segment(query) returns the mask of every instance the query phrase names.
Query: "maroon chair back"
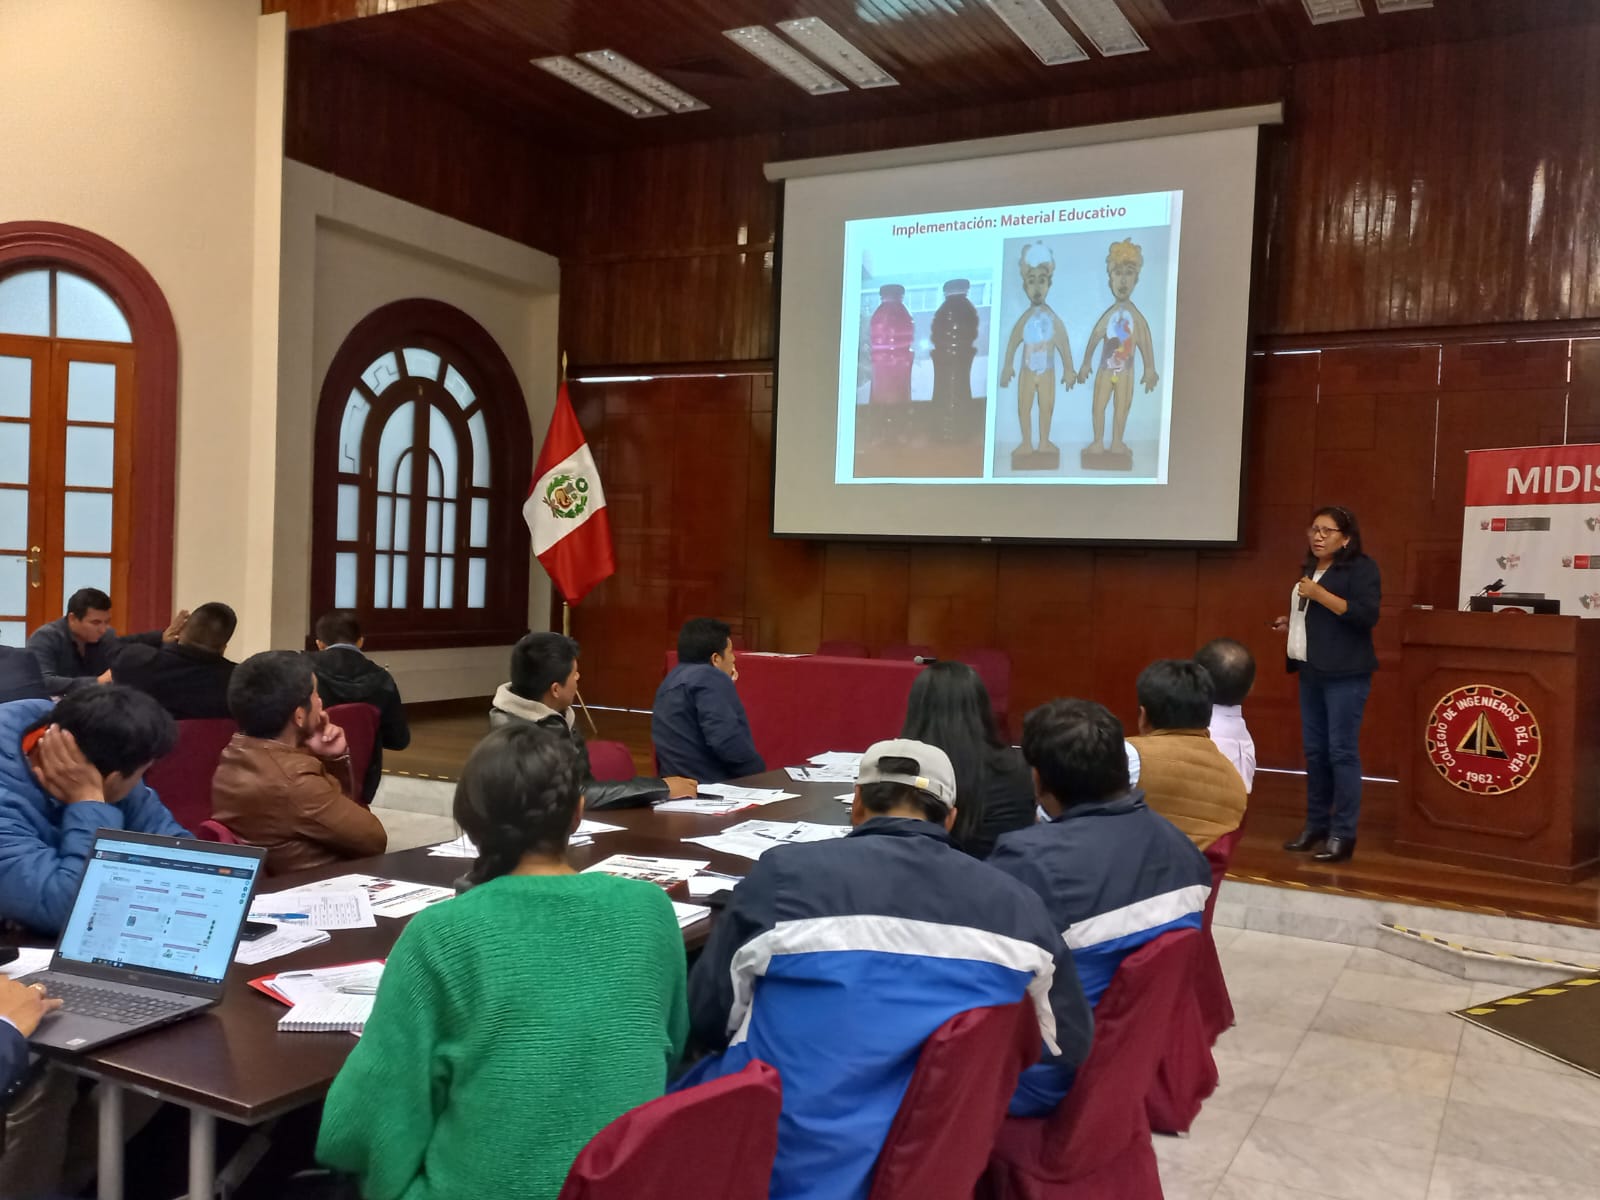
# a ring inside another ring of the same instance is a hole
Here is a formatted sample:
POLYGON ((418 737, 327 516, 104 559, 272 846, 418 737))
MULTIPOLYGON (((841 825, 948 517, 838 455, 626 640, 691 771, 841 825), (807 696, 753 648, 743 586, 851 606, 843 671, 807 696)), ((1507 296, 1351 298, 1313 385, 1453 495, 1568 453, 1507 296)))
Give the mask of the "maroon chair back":
POLYGON ((1026 998, 1016 1004, 973 1009, 951 1018, 932 1034, 922 1048, 916 1068, 881 1151, 868 1200, 969 1200, 989 1157, 1021 1070, 1038 1060, 1040 1041, 1038 1019, 1032 999, 1026 998))
POLYGON ((229 829, 224 825, 214 820, 208 819, 199 823, 194 832, 198 839, 211 842, 230 845, 237 845, 242 844, 239 838, 229 829))
POLYGON ((820 642, 816 653, 820 656, 863 658, 869 657, 869 649, 865 643, 853 641, 832 640, 820 642))
POLYGON ((1203 929, 1205 936, 1196 954, 1196 993, 1202 1026, 1210 1044, 1235 1023, 1235 1015, 1220 962, 1211 933, 1215 905, 1222 881, 1243 833, 1242 826, 1213 843, 1205 852, 1212 873, 1212 889, 1203 913, 1203 929))
POLYGON ((1012 666, 1009 654, 1002 650, 990 648, 976 648, 959 655, 961 661, 972 667, 980 676, 990 697, 991 706, 1002 736, 1009 738, 1009 706, 1012 666))
POLYGON ((909 661, 919 657, 936 657, 936 652, 934 647, 924 644, 901 643, 886 645, 878 652, 877 657, 881 659, 909 661))
POLYGON ((331 706, 326 710, 329 720, 344 730, 349 753, 354 799, 363 803, 363 781, 376 744, 380 717, 379 708, 367 703, 349 703, 331 706))
POLYGON ((636 774, 631 753, 623 742, 610 740, 596 740, 587 743, 591 771, 595 780, 603 782, 612 781, 624 781, 632 779, 636 774))
POLYGON ((145 781, 155 792, 179 824, 193 832, 212 813, 212 780, 221 754, 238 728, 232 719, 186 719, 178 722, 178 741, 171 752, 154 763, 146 774, 145 781))
POLYGON ((556 1200, 766 1200, 777 1143, 782 1097, 778 1071, 757 1060, 738 1073, 657 1099, 623 1114, 596 1134, 575 1160, 556 1200))

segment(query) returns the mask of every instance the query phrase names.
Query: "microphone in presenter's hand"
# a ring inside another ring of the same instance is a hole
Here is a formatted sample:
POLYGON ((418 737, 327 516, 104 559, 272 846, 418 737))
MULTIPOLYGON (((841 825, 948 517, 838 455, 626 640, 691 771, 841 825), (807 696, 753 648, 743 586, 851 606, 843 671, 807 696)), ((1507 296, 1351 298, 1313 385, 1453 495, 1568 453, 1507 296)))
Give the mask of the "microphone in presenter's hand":
POLYGON ((1297 606, 1298 611, 1303 612, 1307 611, 1309 604, 1309 597, 1302 595, 1298 597, 1297 606))

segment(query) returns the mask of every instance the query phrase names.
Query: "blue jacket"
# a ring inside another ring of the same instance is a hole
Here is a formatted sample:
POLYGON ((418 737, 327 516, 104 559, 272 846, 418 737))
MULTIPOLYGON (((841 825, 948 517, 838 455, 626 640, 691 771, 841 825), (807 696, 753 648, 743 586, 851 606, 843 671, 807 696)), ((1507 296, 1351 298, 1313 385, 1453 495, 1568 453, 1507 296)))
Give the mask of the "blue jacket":
POLYGON ((0 1098, 9 1099, 9 1093, 22 1079, 30 1064, 30 1053, 27 1041, 16 1027, 8 1021, 0 1020, 0 1098))
POLYGON ((66 805, 49 796, 38 784, 20 747, 24 731, 54 706, 47 700, 21 700, 0 706, 0 918, 14 920, 42 934, 54 935, 65 925, 96 831, 102 827, 171 836, 189 837, 189 833, 176 823, 152 789, 141 782, 118 804, 82 802, 66 805))
POLYGON ((1093 1020, 1061 936, 1035 894, 953 847, 943 829, 927 821, 877 816, 841 839, 781 846, 764 855, 734 891, 689 979, 691 1024, 699 1041, 727 1049, 701 1062, 678 1083, 680 1087, 737 1072, 755 1058, 777 1067, 783 1079, 783 1106, 770 1200, 861 1200, 925 1039, 949 1018, 971 1008, 1034 1000, 1046 1055, 1073 1068, 1087 1055, 1093 1020))
POLYGON ((680 663, 664 678, 653 700, 652 735, 660 774, 682 776, 701 782, 717 782, 762 772, 767 768, 755 747, 744 707, 731 678, 709 663, 680 663))
MULTIPOLYGON (((1039 894, 1069 949, 1087 999, 1097 1005, 1124 957, 1161 934, 1175 929, 1200 928, 1211 881, 1209 862, 1182 831, 1146 806, 1142 791, 1136 788, 1115 799, 1072 806, 1055 820, 1001 836, 988 863, 1039 894)), ((1010 1110, 1016 1116, 1039 1116, 1053 1110, 1071 1089, 1072 1075, 1045 1062, 1025 1072, 1010 1110)))

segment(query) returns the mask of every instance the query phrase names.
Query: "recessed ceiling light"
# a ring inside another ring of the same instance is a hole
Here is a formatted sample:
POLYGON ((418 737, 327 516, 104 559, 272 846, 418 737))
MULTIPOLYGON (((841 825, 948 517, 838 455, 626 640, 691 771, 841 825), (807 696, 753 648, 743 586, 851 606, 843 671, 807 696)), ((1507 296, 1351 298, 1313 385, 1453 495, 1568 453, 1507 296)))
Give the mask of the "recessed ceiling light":
POLYGON ((671 112, 682 113, 708 109, 705 103, 614 51, 607 49, 580 53, 576 57, 590 66, 610 76, 640 95, 645 97, 671 112))
POLYGON ((1434 0, 1376 0, 1377 6, 1380 12, 1387 13, 1414 9, 1431 8, 1434 0))
POLYGON ((1148 47, 1114 0, 1061 0, 1067 14, 1103 55, 1112 56, 1147 51, 1148 47))
POLYGON ((531 60, 534 65, 635 118, 651 117, 665 115, 665 110, 638 96, 605 77, 564 56, 553 56, 531 60))
POLYGON ((898 85, 898 81, 864 53, 819 18, 809 17, 778 22, 777 27, 821 62, 839 72, 848 80, 863 89, 898 85))
POLYGON ((984 0, 985 4, 999 16, 1036 57, 1048 67, 1088 59, 1087 53, 1041 0, 984 0))
POLYGON ((1320 24, 1363 17, 1364 13, 1359 0, 1301 0, 1312 24, 1320 24))
POLYGON ((845 85, 792 46, 763 26, 756 25, 725 30, 724 35, 810 94, 819 95, 847 91, 845 85))

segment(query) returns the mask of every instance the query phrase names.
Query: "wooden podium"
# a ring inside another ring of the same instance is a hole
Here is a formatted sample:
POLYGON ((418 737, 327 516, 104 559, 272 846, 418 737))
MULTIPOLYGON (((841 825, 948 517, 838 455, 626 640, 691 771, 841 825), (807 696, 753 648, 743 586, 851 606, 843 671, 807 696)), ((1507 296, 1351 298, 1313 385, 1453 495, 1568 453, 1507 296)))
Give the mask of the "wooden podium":
POLYGON ((1396 847, 1403 854, 1553 882, 1572 882, 1600 868, 1600 621, 1566 616, 1411 609, 1402 614, 1402 644, 1411 746, 1402 761, 1401 804, 1396 847))

